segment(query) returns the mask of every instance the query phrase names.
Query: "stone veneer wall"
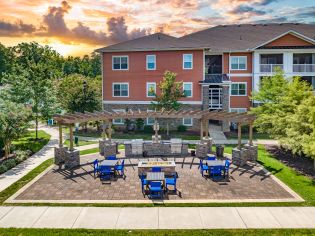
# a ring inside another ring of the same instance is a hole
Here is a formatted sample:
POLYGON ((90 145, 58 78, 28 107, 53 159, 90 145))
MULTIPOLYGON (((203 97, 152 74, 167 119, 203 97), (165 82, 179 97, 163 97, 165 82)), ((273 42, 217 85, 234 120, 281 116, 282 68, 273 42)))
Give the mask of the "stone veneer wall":
MULTIPOLYGON (((222 88, 222 110, 225 111, 229 112, 230 104, 230 89, 229 85, 223 85, 222 88)), ((225 132, 229 132, 230 130, 230 123, 227 121, 222 121, 222 131, 225 132)))
POLYGON ((209 108, 209 87, 208 85, 206 86, 203 85, 202 88, 202 110, 208 110, 209 108))
MULTIPOLYGON (((144 104, 104 104, 104 108, 105 110, 124 109, 128 108, 129 109, 136 110, 141 109, 139 110, 144 111, 151 110, 150 105, 144 104)), ((167 121, 169 123, 170 130, 176 130, 178 126, 183 124, 183 119, 181 118, 179 119, 158 119, 158 123, 160 124, 160 127, 166 129, 167 125, 167 121)), ((188 131, 189 130, 194 130, 199 131, 200 129, 200 123, 198 119, 193 119, 193 126, 187 126, 188 131)), ((202 109, 202 105, 190 105, 186 104, 181 107, 184 109, 192 109, 197 111, 202 109)), ((125 125, 118 125, 115 124, 116 127, 123 126, 125 125)), ((146 119, 144 122, 145 126, 146 124, 146 119)))

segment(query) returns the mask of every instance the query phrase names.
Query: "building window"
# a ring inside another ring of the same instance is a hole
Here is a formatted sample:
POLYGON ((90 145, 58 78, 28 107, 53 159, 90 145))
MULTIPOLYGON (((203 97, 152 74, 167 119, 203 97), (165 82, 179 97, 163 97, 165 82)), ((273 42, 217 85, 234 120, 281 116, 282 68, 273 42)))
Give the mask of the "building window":
POLYGON ((230 69, 233 70, 246 70, 247 68, 247 56, 231 56, 230 59, 230 69))
POLYGON ((183 54, 183 69, 193 69, 193 54, 183 54))
POLYGON ((183 125, 186 126, 193 126, 193 118, 183 118, 183 125))
POLYGON ((156 91, 156 83, 154 82, 150 82, 146 84, 146 89, 147 97, 155 97, 156 91))
POLYGON ((247 108, 230 108, 230 112, 244 113, 247 112, 247 108))
POLYGON ((185 96, 188 97, 192 97, 193 95, 193 87, 191 82, 184 82, 183 85, 183 91, 185 96))
MULTIPOLYGON (((155 121, 155 119, 151 117, 148 117, 146 120, 146 124, 149 125, 154 125, 155 121)), ((153 110, 149 110, 148 108, 147 112, 155 112, 153 110)))
POLYGON ((112 59, 112 69, 115 70, 128 70, 129 59, 128 56, 113 56, 112 59))
POLYGON ((238 96, 245 96, 246 94, 246 83, 232 83, 231 86, 231 95, 238 96))
MULTIPOLYGON (((113 119, 113 124, 118 125, 123 125, 124 123, 124 119, 120 118, 116 119, 113 119)), ((125 112, 125 110, 123 109, 115 109, 112 111, 117 112, 125 112)))
POLYGON ((129 97, 129 84, 127 83, 113 83, 113 97, 129 97))
POLYGON ((156 55, 147 55, 146 58, 146 69, 149 70, 156 70, 156 55))

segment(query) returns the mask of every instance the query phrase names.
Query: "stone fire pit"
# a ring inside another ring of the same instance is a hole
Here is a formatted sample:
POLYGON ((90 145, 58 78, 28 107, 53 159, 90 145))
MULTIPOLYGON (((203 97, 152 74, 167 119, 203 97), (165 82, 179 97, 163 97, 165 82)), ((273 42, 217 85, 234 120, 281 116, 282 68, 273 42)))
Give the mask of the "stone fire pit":
POLYGON ((161 167, 161 171, 164 172, 165 172, 166 175, 171 174, 176 172, 175 169, 176 165, 174 161, 140 161, 138 164, 138 173, 139 175, 144 174, 151 171, 152 167, 161 167))

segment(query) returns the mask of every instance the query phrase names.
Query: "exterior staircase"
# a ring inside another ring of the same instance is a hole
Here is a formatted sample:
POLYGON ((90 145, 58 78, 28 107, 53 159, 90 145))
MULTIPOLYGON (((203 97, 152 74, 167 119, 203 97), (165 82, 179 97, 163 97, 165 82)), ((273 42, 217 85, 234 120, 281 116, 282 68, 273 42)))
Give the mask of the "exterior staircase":
POLYGON ((214 144, 226 144, 228 141, 222 130, 222 129, 221 125, 209 124, 209 134, 212 139, 214 144))

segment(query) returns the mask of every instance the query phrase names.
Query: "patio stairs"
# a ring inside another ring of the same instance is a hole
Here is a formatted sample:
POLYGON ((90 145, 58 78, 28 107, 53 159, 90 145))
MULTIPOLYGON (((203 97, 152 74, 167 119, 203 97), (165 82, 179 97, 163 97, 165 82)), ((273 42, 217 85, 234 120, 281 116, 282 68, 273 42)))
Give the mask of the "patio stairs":
POLYGON ((210 124, 209 125, 209 134, 212 139, 215 145, 216 144, 226 144, 228 141, 222 130, 222 127, 220 125, 210 124))

